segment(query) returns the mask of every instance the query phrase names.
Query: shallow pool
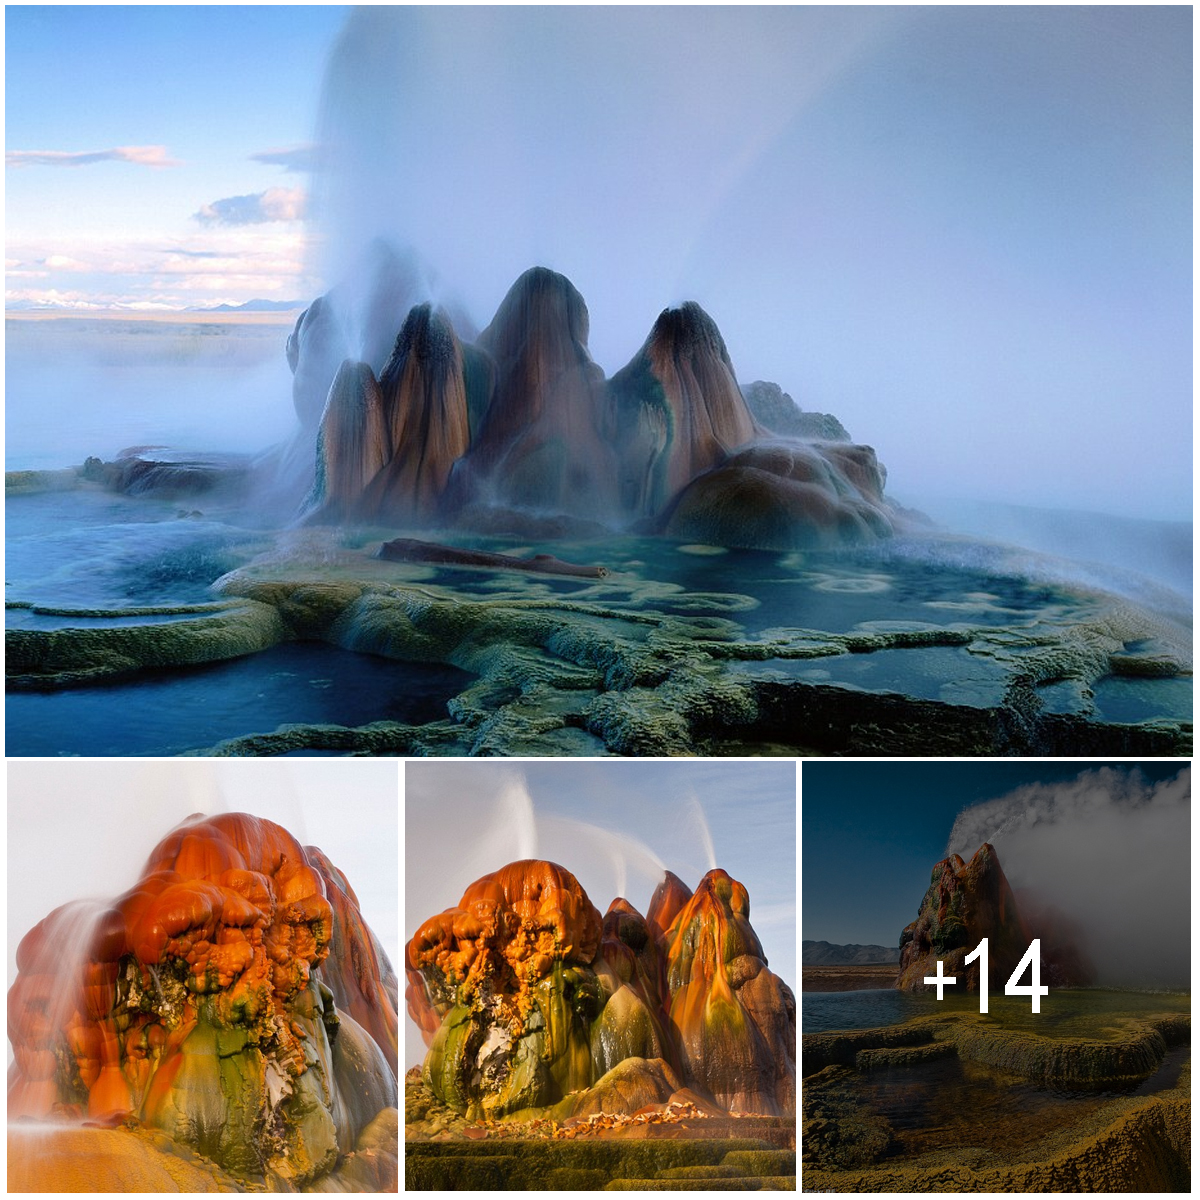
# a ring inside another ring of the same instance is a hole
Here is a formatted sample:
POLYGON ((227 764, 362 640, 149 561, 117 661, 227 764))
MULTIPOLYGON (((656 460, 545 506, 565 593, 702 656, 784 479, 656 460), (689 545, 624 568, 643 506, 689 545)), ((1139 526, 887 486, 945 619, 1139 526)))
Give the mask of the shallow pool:
MULTIPOLYGON (((938 1002, 931 988, 927 993, 887 989, 838 992, 801 992, 801 1033, 808 1034, 839 1030, 879 1028, 900 1023, 920 1016, 978 1011, 978 994, 953 997, 948 988, 942 1001, 938 1002)), ((1037 1032, 1052 1033, 1056 1025, 1083 1017, 1101 1017, 1106 1014, 1135 1015, 1141 1013, 1190 1012, 1190 997, 1183 993, 1121 991, 1101 988, 1054 988, 1042 1002, 1040 1014, 1032 1014, 1028 1000, 993 994, 989 997, 990 1012, 1003 1015, 1007 1026, 1024 1025, 1037 1032)))
POLYGON ((308 723, 356 726, 386 720, 419 725, 447 717, 446 704, 475 678, 453 666, 401 662, 343 651, 321 643, 288 643, 245 658, 202 666, 141 673, 135 680, 63 689, 50 693, 9 693, 6 698, 6 752, 11 757, 73 755, 94 756, 171 755, 208 748, 223 740, 254 733, 272 732, 281 724, 308 723))

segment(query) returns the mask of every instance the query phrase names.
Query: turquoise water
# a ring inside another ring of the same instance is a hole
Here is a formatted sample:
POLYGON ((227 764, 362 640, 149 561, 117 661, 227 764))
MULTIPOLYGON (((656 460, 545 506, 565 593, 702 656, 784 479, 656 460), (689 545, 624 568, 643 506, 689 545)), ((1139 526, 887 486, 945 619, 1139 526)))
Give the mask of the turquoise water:
POLYGON ((1119 676, 1108 676, 1097 681, 1094 687, 1096 713, 1104 720, 1119 723, 1136 723, 1161 717, 1170 718, 1185 714, 1190 720, 1193 703, 1193 683, 1191 678, 1142 678, 1119 676))
MULTIPOLYGON (((572 563, 604 565, 611 574, 603 581, 454 568, 436 568, 434 580, 462 595, 493 598, 511 588, 549 598, 575 599, 611 607, 734 620, 752 639, 770 630, 802 628, 842 634, 863 625, 866 632, 903 623, 904 628, 1022 625, 1072 602, 1060 589, 1005 573, 999 560, 984 555, 939 562, 903 546, 840 554, 728 550, 625 535, 594 541, 522 542, 516 539, 446 535, 451 544, 523 555, 544 550, 572 563)), ((252 516, 208 508, 201 497, 192 505, 153 499, 137 499, 87 490, 10 497, 6 510, 6 599, 49 605, 91 607, 194 603, 213 599, 207 588, 212 581, 275 546, 278 537, 255 525, 252 516)), ((380 529, 336 539, 366 552, 398 531, 380 529)), ((395 578, 403 580, 406 568, 396 567, 395 578)))
MULTIPOLYGON (((616 623, 622 615, 674 617, 673 630, 709 641, 770 641, 803 646, 807 635, 876 635, 1005 628, 1005 644, 1021 645, 1026 627, 1056 632, 1100 614, 1104 601, 1047 579, 1010 547, 965 544, 961 539, 912 538, 854 552, 773 553, 684 544, 631 535, 537 543, 510 538, 443 535, 452 544, 525 556, 544 551, 572 563, 607 567, 604 580, 380 562, 371 557, 381 540, 412 530, 271 530, 255 524, 255 513, 116 495, 89 488, 10 497, 6 509, 6 578, 7 626, 29 630, 150 623, 188 618, 137 614, 137 608, 213 603, 215 579, 268 555, 283 577, 292 571, 319 577, 326 561, 383 583, 430 588, 455 597, 552 605, 572 602, 604 614, 614 635, 642 638, 654 624, 616 623), (106 610, 106 616, 80 618, 33 611, 29 606, 106 610)), ((333 650, 280 648, 256 659, 142 676, 138 681, 8 698, 9 753, 166 754, 208 746, 224 738, 273 730, 279 723, 361 724, 378 719, 419 720, 402 714, 406 680, 428 680, 432 705, 411 710, 429 720, 445 717, 445 701, 463 689, 452 670, 377 661, 333 650), (339 681, 332 689, 319 681, 331 672, 339 681)), ((730 671, 915 697, 958 706, 991 708, 1001 702, 1012 665, 964 646, 896 647, 813 658, 726 662, 730 671)), ((1103 720, 1134 723, 1159 717, 1191 718, 1191 679, 1108 677, 1095 686, 1096 714, 1103 720)), ((1052 683, 1041 690, 1049 712, 1084 711, 1077 685, 1052 683)))

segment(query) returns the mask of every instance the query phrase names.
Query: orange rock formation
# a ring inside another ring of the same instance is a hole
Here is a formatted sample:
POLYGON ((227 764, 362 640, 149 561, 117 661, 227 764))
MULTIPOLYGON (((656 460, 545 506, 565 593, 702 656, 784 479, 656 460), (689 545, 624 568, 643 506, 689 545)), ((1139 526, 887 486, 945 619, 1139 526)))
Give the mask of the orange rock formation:
POLYGON ((676 916, 668 933, 670 1019, 680 1041, 686 1072, 730 1110, 776 1113, 795 1110, 795 1001, 791 991, 767 968, 762 948, 749 920, 749 898, 745 887, 718 868, 706 873, 695 893, 676 916))
POLYGON ((357 901, 343 876, 315 849, 307 851, 279 825, 244 814, 190 818, 156 846, 135 886, 110 903, 68 905, 50 914, 23 938, 17 950, 18 976, 9 992, 8 1025, 15 1061, 9 1080, 9 1119, 73 1112, 103 1121, 129 1116, 160 1128, 238 1173, 277 1173, 303 1181, 328 1170, 376 1114, 396 1101, 396 1009, 393 975, 359 913, 357 901), (343 1097, 351 1062, 356 1091, 343 1097))
POLYGON ((538 860, 516 862, 471 884, 458 906, 426 921, 406 947, 409 1012, 429 1043, 449 1005, 444 983, 462 986, 469 995, 485 985, 507 1001, 508 1016, 518 1018, 528 1011, 530 986, 550 973, 556 963, 588 965, 594 960, 601 938, 601 917, 573 875, 556 864, 538 860), (431 992, 425 985, 433 967, 442 982, 431 992))
POLYGON ((368 364, 346 360, 341 366, 331 385, 321 421, 317 445, 317 488, 320 498, 319 518, 334 521, 348 519, 359 512, 364 492, 391 457, 391 441, 381 388, 368 364))
POLYGON ((567 1105, 573 1114, 620 1102, 620 1095, 637 1096, 640 1106, 663 1080, 683 1081, 725 1108, 773 1114, 795 1110, 795 1001, 788 987, 768 970, 750 921, 747 890, 721 870, 708 872, 694 895, 669 872, 655 893, 646 919, 622 897, 613 901, 603 921, 570 871, 546 861, 516 862, 472 884, 456 907, 424 922, 406 948, 408 1010, 429 1048, 423 1073, 426 1082, 447 1105, 482 1116, 567 1105))

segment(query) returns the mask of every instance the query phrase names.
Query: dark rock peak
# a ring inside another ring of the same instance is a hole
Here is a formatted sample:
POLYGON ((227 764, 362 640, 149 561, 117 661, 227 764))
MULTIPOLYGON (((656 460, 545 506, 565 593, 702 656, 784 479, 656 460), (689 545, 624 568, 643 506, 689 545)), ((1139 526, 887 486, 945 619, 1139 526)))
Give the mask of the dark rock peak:
POLYGON ((676 875, 669 870, 664 873, 664 879, 657 885, 647 912, 647 923, 661 935, 665 934, 682 908, 692 897, 692 890, 676 875))
POLYGON ((413 357, 422 363, 453 364, 458 340, 448 316, 442 309, 434 310, 431 304, 427 302, 415 306, 411 309, 395 341, 391 356, 381 376, 381 384, 385 387, 397 380, 409 358, 413 357))
POLYGON ((776 435, 811 440, 850 441, 850 435, 840 421, 833 414, 805 411, 777 383, 759 380, 741 387, 741 392, 754 419, 763 428, 776 435))
POLYGON ((647 344, 647 349, 654 348, 661 352, 683 357, 705 352, 712 353, 732 369, 732 365, 725 343, 715 322, 696 301, 688 301, 678 307, 664 309, 654 323, 647 344))
POLYGON ((900 938, 901 956, 897 986, 902 990, 923 990, 925 976, 934 974, 936 961, 944 962, 944 974, 956 976, 963 991, 979 990, 979 961, 968 966, 964 960, 984 936, 989 939, 989 964, 994 978, 1007 978, 1016 967, 1033 936, 1023 919, 994 847, 985 842, 967 863, 955 853, 935 865, 916 920, 904 929, 900 938))
POLYGON ((623 897, 617 897, 610 904, 605 916, 606 922, 609 917, 631 916, 641 920, 645 920, 632 904, 623 897))
POLYGON ((352 317, 358 340, 358 356, 378 371, 382 371, 394 344, 396 328, 413 305, 429 295, 431 287, 424 264, 411 249, 394 246, 385 239, 376 237, 365 248, 340 300, 352 317))
POLYGON ((565 331, 577 346, 586 350, 589 332, 589 314, 583 297, 567 277, 544 267, 533 267, 524 272, 512 285, 487 328, 480 335, 478 343, 501 362, 520 353, 528 338, 536 339, 549 330, 565 331))
POLYGON ((646 919, 624 898, 619 897, 613 900, 603 918, 602 929, 604 938, 620 941, 636 951, 641 951, 649 942, 651 935, 646 919))

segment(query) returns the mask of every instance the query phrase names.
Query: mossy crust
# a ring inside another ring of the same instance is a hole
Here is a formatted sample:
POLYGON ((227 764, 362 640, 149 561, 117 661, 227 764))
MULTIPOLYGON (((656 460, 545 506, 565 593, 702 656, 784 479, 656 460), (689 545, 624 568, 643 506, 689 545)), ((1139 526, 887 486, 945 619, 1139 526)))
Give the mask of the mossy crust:
POLYGON ((250 600, 239 600, 198 609, 188 606, 166 612, 196 614, 193 618, 153 624, 87 627, 86 618, 136 615, 143 610, 94 610, 78 613, 81 626, 56 629, 8 629, 5 634, 7 690, 47 690, 126 675, 146 668, 192 665, 237 658, 269 648, 285 638, 285 624, 273 607, 250 600))
POLYGON ((856 1043, 855 1056, 901 1054, 913 1051, 862 1048, 885 1030, 806 1037, 803 1144, 805 1190, 853 1192, 1190 1191, 1190 1063, 1184 1062, 1175 1085, 1149 1096, 1107 1094, 1102 1090, 1117 1083, 1129 1084, 1158 1068, 1169 1038, 1173 1045, 1190 1040, 1190 1019, 1186 1014, 1072 1019, 1075 1030, 1093 1027, 1110 1038, 1036 1036, 1022 1030, 984 1028, 983 1019, 960 1015, 947 1018, 920 1018, 906 1024, 944 1039, 927 1046, 954 1045, 961 1056, 975 1055, 976 1064, 996 1057, 1000 1063, 973 1067, 973 1071, 989 1073, 998 1089, 1020 1078, 1080 1095, 1053 1120, 1033 1127, 1027 1137, 980 1139, 968 1131, 967 1140, 949 1145, 944 1138, 908 1143, 907 1157, 897 1158, 891 1125, 863 1103, 854 1067, 832 1064, 816 1069, 815 1060, 835 1053, 843 1059, 856 1043))
POLYGON ((796 1190, 796 1176, 751 1178, 743 1179, 715 1176, 688 1180, 662 1179, 613 1179, 604 1190, 622 1191, 631 1190, 721 1191, 728 1190, 796 1190))
MULTIPOLYGON (((322 576, 309 563, 272 559, 232 572, 213 586, 227 601, 162 624, 100 628, 85 619, 130 616, 134 610, 90 611, 73 628, 8 630, 8 687, 48 689, 136 674, 137 670, 211 662, 255 652, 285 640, 321 640, 350 651, 404 661, 448 663, 476 675, 476 681, 448 703, 448 719, 415 729, 380 722, 366 727, 294 726, 282 731, 253 730, 213 753, 239 754, 321 749, 360 754, 453 755, 674 755, 755 751, 778 743, 816 753, 993 755, 1126 754, 1188 756, 1192 740, 1191 720, 1159 718, 1126 725, 1100 720, 1090 699, 1097 680, 1139 668, 1134 647, 1155 633, 1157 619, 1107 597, 1082 595, 1039 621, 1013 628, 970 624, 831 632, 801 628, 767 629, 749 638, 735 616, 758 602, 747 596, 693 593, 619 572, 563 595, 513 573, 499 571, 491 594, 463 593, 448 582, 395 582, 365 552, 336 549, 322 576), (788 665, 888 651, 956 649, 996 675, 993 697, 954 702, 788 676, 788 665), (1074 686, 1084 705, 1078 712, 1050 712, 1041 689, 1064 682, 1074 686)), ((1154 642, 1153 675, 1185 677, 1191 670, 1185 651, 1161 638, 1154 642)))
POLYGON ((742 1178, 748 1173, 744 1170, 724 1162, 716 1166, 704 1165, 696 1165, 661 1169, 658 1173, 659 1179, 677 1179, 742 1178))
POLYGON ((808 1076, 833 1065, 855 1066, 861 1069, 909 1065, 952 1054, 1031 1081, 1062 1087, 1088 1088, 1134 1083, 1151 1076, 1161 1062, 1168 1045, 1164 1031, 1169 1031, 1174 1045, 1190 1039, 1190 1018, 1180 1013, 1146 1018, 1124 1018, 1111 1039, 1042 1035, 1020 1029, 1004 1028, 998 1020, 969 1013, 915 1018, 896 1027, 803 1035, 803 1075, 808 1076))
POLYGON ((777 1150, 759 1139, 663 1139, 631 1140, 592 1138, 572 1140, 546 1139, 509 1139, 478 1141, 405 1142, 406 1190, 466 1190, 486 1187, 493 1190, 538 1190, 567 1187, 614 1190, 612 1181, 637 1181, 636 1190, 741 1190, 787 1186, 771 1180, 790 1170, 790 1187, 794 1188, 795 1152, 777 1150))
POLYGON ((954 1043, 947 1041, 922 1046, 889 1049, 885 1048, 858 1050, 854 1057, 854 1066, 860 1071, 885 1070, 890 1068, 905 1067, 939 1058, 953 1056, 958 1052, 954 1043))
POLYGON ((1085 1137, 1043 1162, 1026 1162, 1004 1168, 977 1170, 957 1164, 932 1167, 893 1166, 863 1170, 841 1171, 805 1166, 803 1178, 805 1190, 865 1193, 876 1192, 1186 1192, 1191 1190, 1190 1147, 1190 1095, 1176 1090, 1135 1104, 1096 1134, 1085 1137))

